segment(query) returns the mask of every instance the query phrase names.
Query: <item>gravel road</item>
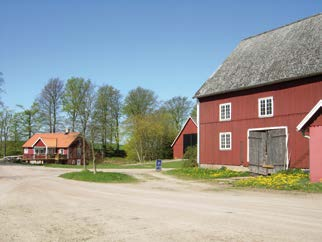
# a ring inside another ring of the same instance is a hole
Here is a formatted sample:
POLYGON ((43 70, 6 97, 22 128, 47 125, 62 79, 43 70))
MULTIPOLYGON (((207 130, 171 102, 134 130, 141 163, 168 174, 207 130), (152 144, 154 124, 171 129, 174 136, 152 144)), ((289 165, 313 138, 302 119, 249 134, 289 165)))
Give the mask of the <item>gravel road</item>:
POLYGON ((99 184, 60 179, 58 175, 67 170, 41 167, 17 166, 0 165, 0 241, 322 241, 322 194, 316 194, 258 191, 250 191, 229 189, 222 185, 179 180, 151 170, 121 170, 138 178, 143 181, 135 184, 99 184))

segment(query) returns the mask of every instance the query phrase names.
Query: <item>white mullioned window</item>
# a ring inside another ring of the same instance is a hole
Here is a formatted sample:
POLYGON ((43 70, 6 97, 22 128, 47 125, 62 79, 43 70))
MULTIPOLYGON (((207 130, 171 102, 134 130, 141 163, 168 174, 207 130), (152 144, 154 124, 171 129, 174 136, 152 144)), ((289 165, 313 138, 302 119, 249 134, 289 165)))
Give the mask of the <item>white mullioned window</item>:
POLYGON ((232 148, 232 133, 230 132, 220 132, 219 135, 219 149, 222 150, 231 150, 232 148))
POLYGON ((24 148, 24 154, 28 154, 28 148, 24 148))
POLYGON ((226 121, 231 120, 231 103, 223 103, 225 104, 220 104, 219 107, 219 120, 222 121, 226 121))
POLYGON ((258 116, 261 117, 272 117, 274 113, 273 97, 264 97, 266 98, 262 98, 258 99, 258 116))

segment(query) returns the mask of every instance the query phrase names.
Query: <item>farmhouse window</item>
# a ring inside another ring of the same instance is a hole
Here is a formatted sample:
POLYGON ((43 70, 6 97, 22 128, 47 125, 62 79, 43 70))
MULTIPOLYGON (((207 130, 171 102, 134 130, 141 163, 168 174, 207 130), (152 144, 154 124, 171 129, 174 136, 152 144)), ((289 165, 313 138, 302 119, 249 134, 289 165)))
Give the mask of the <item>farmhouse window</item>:
POLYGON ((219 142, 219 146, 220 150, 231 150, 231 145, 232 147, 231 140, 231 132, 223 132, 222 134, 222 131, 219 135, 220 139, 219 142))
POLYGON ((262 98, 258 99, 258 107, 259 117, 272 117, 273 115, 273 97, 265 97, 267 98, 262 98))
POLYGON ((24 154, 28 154, 28 148, 24 148, 24 154))
POLYGON ((219 115, 219 119, 220 121, 224 121, 231 120, 231 103, 223 103, 225 104, 220 104, 219 113, 220 111, 219 115))

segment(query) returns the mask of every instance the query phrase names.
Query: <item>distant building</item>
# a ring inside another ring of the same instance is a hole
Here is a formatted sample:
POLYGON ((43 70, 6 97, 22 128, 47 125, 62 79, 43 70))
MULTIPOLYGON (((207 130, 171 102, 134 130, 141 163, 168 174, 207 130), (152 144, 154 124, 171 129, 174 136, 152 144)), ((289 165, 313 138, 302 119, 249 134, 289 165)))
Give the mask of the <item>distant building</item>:
POLYGON ((82 139, 79 132, 66 132, 64 133, 38 133, 34 135, 28 140, 24 143, 23 148, 23 160, 29 163, 51 163, 74 164, 82 165, 82 139))
POLYGON ((243 40, 219 68, 202 86, 195 95, 198 100, 198 161, 200 166, 225 165, 249 166, 250 170, 257 173, 268 174, 287 168, 309 168, 309 144, 308 139, 303 138, 301 133, 296 131, 296 127, 312 108, 322 97, 322 13, 243 40))
POLYGON ((173 155, 174 159, 182 159, 187 147, 192 146, 196 146, 197 144, 197 125, 195 119, 191 117, 189 117, 173 142, 171 146, 173 150, 173 155))

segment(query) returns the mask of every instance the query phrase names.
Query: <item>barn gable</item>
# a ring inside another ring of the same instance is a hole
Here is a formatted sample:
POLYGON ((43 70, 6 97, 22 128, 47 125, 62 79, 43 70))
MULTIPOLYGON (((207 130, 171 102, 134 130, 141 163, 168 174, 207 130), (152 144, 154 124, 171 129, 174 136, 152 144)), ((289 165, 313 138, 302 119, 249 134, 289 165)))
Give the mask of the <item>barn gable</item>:
POLYGON ((171 145, 173 149, 173 155, 175 159, 183 158, 184 153, 186 148, 189 146, 197 145, 197 124, 194 118, 190 117, 189 117, 185 123, 175 139, 171 145))

